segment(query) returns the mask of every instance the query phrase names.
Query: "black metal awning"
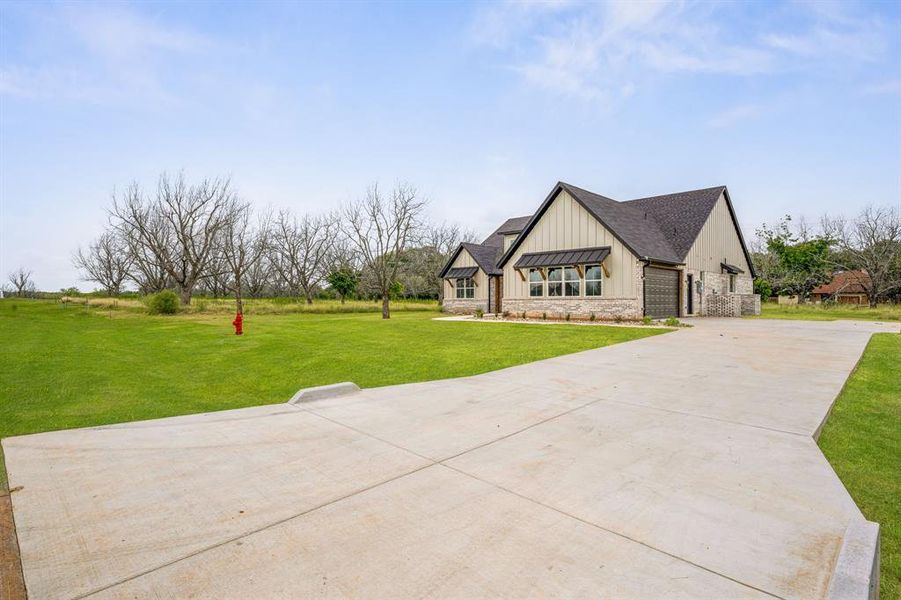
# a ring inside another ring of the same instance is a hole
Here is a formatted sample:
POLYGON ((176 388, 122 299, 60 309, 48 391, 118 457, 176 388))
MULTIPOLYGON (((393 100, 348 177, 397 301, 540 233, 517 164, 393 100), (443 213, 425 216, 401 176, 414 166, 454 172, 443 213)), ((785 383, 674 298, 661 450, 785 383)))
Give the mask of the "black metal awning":
POLYGON ((450 268, 444 276, 445 279, 449 279, 466 278, 472 277, 478 272, 478 267, 466 267, 450 268))
POLYGON ((738 267, 727 263, 721 263, 721 268, 730 274, 737 274, 744 273, 744 271, 738 267))
POLYGON ((604 261, 610 253, 610 246, 603 247, 583 248, 579 249, 522 254, 513 267, 517 269, 535 267, 542 267, 591 264, 598 264, 604 261))

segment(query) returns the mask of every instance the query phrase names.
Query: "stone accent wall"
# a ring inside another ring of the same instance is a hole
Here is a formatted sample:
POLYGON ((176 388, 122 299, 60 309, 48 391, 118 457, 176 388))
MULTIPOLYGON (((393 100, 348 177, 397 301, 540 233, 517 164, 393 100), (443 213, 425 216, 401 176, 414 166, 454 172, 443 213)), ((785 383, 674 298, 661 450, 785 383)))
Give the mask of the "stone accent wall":
POLYGON ((618 317, 624 319, 641 319, 643 314, 641 302, 638 298, 568 297, 544 297, 524 299, 503 299, 503 310, 515 316, 521 316, 524 311, 528 318, 542 318, 546 312, 548 319, 565 319, 568 313, 572 319, 590 319, 592 312, 597 319, 610 320, 618 317))
POLYGON ((735 293, 729 293, 729 274, 705 271, 703 274, 695 272, 695 278, 703 281, 703 289, 700 299, 700 305, 696 305, 696 314, 703 316, 728 317, 760 314, 760 300, 758 295, 753 294, 753 280, 749 274, 741 274, 736 276, 735 293))
POLYGON ((761 299, 759 294, 740 294, 741 302, 741 315, 759 315, 761 308, 761 299))
POLYGON ((714 293, 707 296, 706 301, 707 306, 705 312, 706 316, 717 317, 737 317, 741 316, 741 296, 734 294, 722 294, 714 293))
POLYGON ((487 299, 467 299, 445 298, 442 305, 442 311, 455 314, 472 314, 479 308, 484 312, 488 313, 488 303, 487 299))

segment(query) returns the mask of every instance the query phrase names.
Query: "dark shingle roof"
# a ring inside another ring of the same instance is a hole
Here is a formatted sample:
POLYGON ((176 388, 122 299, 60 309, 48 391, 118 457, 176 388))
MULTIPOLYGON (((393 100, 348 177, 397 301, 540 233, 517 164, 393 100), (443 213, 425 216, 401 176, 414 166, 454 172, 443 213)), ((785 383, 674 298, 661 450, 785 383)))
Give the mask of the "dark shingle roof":
POLYGON ((573 265, 581 265, 602 262, 610 253, 610 246, 585 248, 557 251, 526 253, 522 254, 515 264, 513 268, 539 267, 573 265))
POLYGON ((502 252, 502 247, 489 245, 466 243, 461 245, 472 255, 479 267, 489 275, 501 275, 503 271, 496 266, 502 252))
POLYGON ((504 236, 507 234, 519 233, 524 228, 531 218, 531 214, 526 216, 516 217, 508 219, 483 241, 481 245, 494 246, 503 248, 504 236))
POLYGON ((703 189, 631 200, 622 203, 632 208, 637 208, 640 214, 646 212, 657 224, 661 232, 676 256, 683 261, 719 198, 725 190, 725 185, 703 189))
MULTIPOLYGON (((499 262, 504 263, 512 256, 521 241, 542 215, 561 189, 565 190, 629 249, 636 256, 674 264, 683 264, 687 254, 720 196, 725 194, 730 212, 734 216, 725 186, 720 186, 620 202, 560 181, 523 229, 521 236, 507 251, 499 262)), ((740 232, 737 230, 747 261, 752 264, 740 232)))

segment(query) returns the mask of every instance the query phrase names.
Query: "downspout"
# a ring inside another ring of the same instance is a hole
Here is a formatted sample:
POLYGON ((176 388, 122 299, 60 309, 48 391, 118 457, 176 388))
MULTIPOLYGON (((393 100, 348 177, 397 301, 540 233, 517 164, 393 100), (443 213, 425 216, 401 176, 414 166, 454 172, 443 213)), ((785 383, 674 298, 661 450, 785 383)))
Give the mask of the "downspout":
MULTIPOLYGON (((643 316, 647 316, 646 299, 646 288, 644 280, 644 267, 642 273, 642 287, 643 293, 642 302, 643 316)), ((639 259, 640 261, 644 261, 646 269, 649 265, 650 267, 651 260, 649 256, 644 257, 639 259)))

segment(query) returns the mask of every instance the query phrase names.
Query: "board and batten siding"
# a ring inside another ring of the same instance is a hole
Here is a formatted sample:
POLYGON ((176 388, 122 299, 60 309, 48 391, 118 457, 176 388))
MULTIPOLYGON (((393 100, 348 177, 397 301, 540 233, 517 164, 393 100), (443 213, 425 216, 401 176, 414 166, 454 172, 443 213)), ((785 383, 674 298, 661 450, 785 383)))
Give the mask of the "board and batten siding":
POLYGON ((736 227, 731 217, 724 194, 718 200, 685 258, 685 266, 686 270, 706 271, 720 273, 722 261, 743 269, 746 275, 750 274, 750 269, 742 247, 736 227))
POLYGON ((636 298, 638 294, 635 265, 636 257, 594 217, 565 191, 561 190, 543 215, 504 266, 504 298, 529 299, 528 282, 522 280, 513 267, 522 254, 530 252, 540 252, 602 246, 611 246, 611 252, 605 262, 611 276, 604 278, 601 298, 636 298))
MULTIPOLYGON (((484 271, 480 268, 473 277, 475 284, 474 299, 488 300, 488 278, 484 271)), ((451 266, 452 268, 465 267, 478 267, 477 263, 470 253, 464 247, 451 266)), ((455 288, 452 284, 453 280, 444 279, 444 297, 450 299, 456 299, 456 294, 455 288)))

